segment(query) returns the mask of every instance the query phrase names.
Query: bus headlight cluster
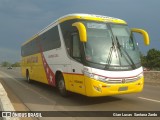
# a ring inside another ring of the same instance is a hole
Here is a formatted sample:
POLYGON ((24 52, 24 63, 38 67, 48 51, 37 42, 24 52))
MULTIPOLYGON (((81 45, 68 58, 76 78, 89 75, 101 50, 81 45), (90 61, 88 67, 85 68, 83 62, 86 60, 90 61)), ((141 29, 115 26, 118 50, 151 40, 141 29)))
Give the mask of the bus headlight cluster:
POLYGON ((107 83, 121 84, 122 82, 123 84, 122 80, 125 80, 124 84, 125 83, 129 83, 134 82, 141 79, 143 77, 143 73, 142 73, 135 77, 129 78, 118 78, 116 79, 112 78, 108 78, 98 75, 87 72, 84 72, 84 74, 88 77, 93 79, 96 80, 107 83))
POLYGON ((93 79, 100 80, 98 81, 106 82, 106 78, 98 75, 93 75, 93 79))
POLYGON ((87 77, 97 80, 104 82, 106 82, 106 78, 102 76, 97 75, 90 73, 86 72, 84 73, 87 77))
POLYGON ((141 78, 144 76, 142 72, 138 77, 141 78))

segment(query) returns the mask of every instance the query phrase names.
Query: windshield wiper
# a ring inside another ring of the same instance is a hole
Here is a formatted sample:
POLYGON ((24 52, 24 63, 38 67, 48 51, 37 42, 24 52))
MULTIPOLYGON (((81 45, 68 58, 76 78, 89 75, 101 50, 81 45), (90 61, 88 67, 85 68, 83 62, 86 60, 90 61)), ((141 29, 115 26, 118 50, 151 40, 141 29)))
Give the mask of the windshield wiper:
POLYGON ((120 45, 119 41, 116 35, 116 42, 117 42, 117 47, 122 57, 122 54, 124 55, 124 57, 129 64, 132 67, 132 69, 135 69, 136 68, 136 66, 133 61, 132 58, 129 55, 126 50, 120 45), (125 55, 123 53, 122 51, 124 51, 125 55), (128 59, 126 58, 126 56, 128 57, 128 59), (129 58, 130 62, 128 61, 129 58), (121 50, 123 50, 121 51, 121 50), (125 55, 127 55, 125 56, 125 55), (131 64, 130 63, 131 62, 131 64))
MULTIPOLYGON (((109 68, 112 61, 112 56, 113 50, 116 51, 117 51, 116 48, 116 46, 112 36, 111 35, 112 42, 112 46, 110 47, 110 51, 107 59, 107 63, 108 63, 105 67, 105 69, 108 69, 109 68)), ((117 56, 116 55, 116 57, 117 57, 117 56)))

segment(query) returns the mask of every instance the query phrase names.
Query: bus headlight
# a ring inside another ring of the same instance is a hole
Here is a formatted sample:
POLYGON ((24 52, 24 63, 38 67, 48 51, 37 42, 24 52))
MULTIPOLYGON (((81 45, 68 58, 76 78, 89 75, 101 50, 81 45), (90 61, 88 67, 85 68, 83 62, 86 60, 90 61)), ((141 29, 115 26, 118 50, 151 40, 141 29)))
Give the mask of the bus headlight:
POLYGON ((144 76, 142 72, 138 77, 142 78, 144 76))
POLYGON ((93 79, 94 79, 104 82, 106 81, 106 78, 102 76, 97 75, 93 75, 93 79))
POLYGON ((86 72, 84 72, 85 75, 90 78, 104 82, 106 82, 106 78, 105 77, 94 74, 86 72))

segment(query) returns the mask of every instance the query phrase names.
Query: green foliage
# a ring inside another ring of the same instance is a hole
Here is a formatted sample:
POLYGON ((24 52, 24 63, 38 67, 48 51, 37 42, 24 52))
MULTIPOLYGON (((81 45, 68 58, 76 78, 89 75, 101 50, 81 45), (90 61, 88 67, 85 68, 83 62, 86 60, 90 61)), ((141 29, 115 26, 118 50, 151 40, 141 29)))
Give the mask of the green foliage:
POLYGON ((153 70, 160 70, 160 51, 155 49, 150 49, 147 53, 147 55, 145 56, 141 55, 141 58, 142 66, 146 67, 153 70))
POLYGON ((142 55, 141 56, 141 60, 142 66, 145 66, 146 68, 147 64, 147 60, 146 56, 142 55))
POLYGON ((10 66, 14 67, 20 67, 20 63, 19 62, 16 62, 10 66))
POLYGON ((4 67, 11 67, 9 66, 16 67, 20 67, 20 63, 18 62, 14 62, 16 63, 12 64, 6 61, 5 61, 1 63, 1 66, 4 67))
POLYGON ((11 66, 11 63, 10 63, 6 61, 5 61, 3 62, 2 62, 1 66, 3 67, 7 67, 11 66))

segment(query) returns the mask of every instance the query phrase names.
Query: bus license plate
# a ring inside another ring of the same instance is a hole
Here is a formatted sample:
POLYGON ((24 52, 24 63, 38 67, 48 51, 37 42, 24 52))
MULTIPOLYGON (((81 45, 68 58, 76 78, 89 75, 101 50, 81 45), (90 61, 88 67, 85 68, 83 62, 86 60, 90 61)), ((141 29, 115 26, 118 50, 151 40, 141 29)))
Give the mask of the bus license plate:
POLYGON ((118 91, 124 91, 128 90, 128 86, 126 87, 119 87, 118 91))

